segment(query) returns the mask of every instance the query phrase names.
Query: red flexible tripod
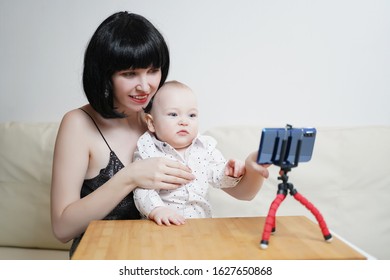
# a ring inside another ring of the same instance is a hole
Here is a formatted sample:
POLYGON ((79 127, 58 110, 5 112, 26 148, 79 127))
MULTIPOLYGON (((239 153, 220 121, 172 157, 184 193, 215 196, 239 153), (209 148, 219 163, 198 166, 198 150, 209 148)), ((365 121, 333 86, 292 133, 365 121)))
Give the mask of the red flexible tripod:
POLYGON ((325 221, 323 217, 316 207, 311 203, 304 197, 294 188, 293 184, 288 182, 288 178, 287 173, 294 167, 298 166, 301 145, 301 141, 299 140, 297 145, 294 163, 292 164, 282 161, 285 157, 286 152, 289 148, 288 146, 289 144, 287 140, 283 140, 282 145, 280 161, 274 164, 281 167, 280 175, 278 179, 283 181, 278 186, 277 194, 269 209, 268 215, 267 215, 263 232, 262 239, 260 243, 260 248, 265 249, 268 247, 270 235, 275 232, 276 228, 276 213, 280 205, 284 200, 289 192, 292 196, 309 210, 315 217, 320 227, 325 240, 329 243, 332 239, 332 236, 329 231, 325 221))

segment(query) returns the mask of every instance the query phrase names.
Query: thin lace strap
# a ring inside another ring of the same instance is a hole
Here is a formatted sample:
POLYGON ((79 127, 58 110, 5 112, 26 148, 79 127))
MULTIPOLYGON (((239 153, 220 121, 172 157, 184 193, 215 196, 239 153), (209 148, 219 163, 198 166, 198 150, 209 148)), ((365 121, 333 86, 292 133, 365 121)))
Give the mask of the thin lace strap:
POLYGON ((93 118, 88 112, 81 108, 78 108, 87 114, 91 119, 95 125, 100 134, 108 147, 111 152, 112 152, 112 150, 110 146, 106 140, 104 136, 99 128, 97 124, 93 118))

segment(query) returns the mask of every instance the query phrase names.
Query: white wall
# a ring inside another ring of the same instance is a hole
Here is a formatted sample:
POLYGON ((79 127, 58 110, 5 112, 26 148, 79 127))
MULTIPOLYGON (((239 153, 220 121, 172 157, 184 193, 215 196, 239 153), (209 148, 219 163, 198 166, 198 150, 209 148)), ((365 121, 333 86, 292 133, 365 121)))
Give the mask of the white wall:
POLYGON ((270 124, 283 126, 287 123, 311 126, 362 125, 390 124, 390 1, 364 0, 293 1, 287 0, 272 1, 258 0, 235 1, 223 0, 163 0, 133 1, 77 0, 0 0, 0 121, 59 121, 65 112, 86 102, 81 85, 82 64, 84 49, 90 37, 100 22, 109 15, 119 10, 127 10, 142 14, 152 21, 164 34, 170 47, 172 60, 170 78, 184 81, 198 93, 201 109, 203 130, 217 125, 240 124, 270 124))

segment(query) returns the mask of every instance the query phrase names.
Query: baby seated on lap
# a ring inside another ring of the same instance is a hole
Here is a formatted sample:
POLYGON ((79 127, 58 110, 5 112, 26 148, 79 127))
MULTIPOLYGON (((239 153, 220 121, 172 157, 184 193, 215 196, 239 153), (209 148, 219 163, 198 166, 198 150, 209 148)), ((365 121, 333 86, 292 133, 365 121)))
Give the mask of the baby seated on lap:
POLYGON ((216 147, 217 141, 210 136, 200 135, 198 131, 198 109, 195 95, 189 87, 177 81, 171 81, 165 83, 158 91, 153 99, 145 110, 145 115, 148 131, 141 136, 137 144, 137 149, 134 156, 134 160, 156 157, 167 157, 184 163, 191 169, 196 179, 189 183, 172 190, 164 190, 144 189, 140 186, 134 190, 134 198, 135 204, 143 217, 153 220, 160 225, 168 225, 172 224, 179 225, 185 223, 185 219, 192 218, 201 218, 212 217, 211 206, 207 199, 209 184, 217 188, 235 187, 245 173, 245 163, 232 159, 227 161, 216 147))

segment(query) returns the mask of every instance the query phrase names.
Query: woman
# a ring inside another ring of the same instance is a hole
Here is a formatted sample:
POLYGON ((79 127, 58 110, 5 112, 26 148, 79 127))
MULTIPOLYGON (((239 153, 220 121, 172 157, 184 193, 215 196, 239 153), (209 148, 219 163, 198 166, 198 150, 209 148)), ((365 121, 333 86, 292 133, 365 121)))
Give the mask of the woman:
MULTIPOLYGON (((138 186, 146 186, 157 189, 174 189, 195 179, 190 169, 177 162, 162 158, 153 158, 132 162, 137 140, 147 129, 143 119, 143 108, 147 105, 158 89, 166 80, 169 68, 169 51, 164 39, 158 30, 142 16, 125 12, 118 12, 107 18, 96 30, 87 47, 84 60, 83 85, 89 104, 66 113, 61 122, 56 141, 54 154, 51 193, 51 212, 53 232, 60 241, 67 242, 73 239, 70 255, 75 251, 90 221, 100 219, 137 219, 141 217, 134 204, 132 191, 138 186)), ((229 193, 239 199, 252 199, 260 188, 264 177, 268 174, 265 168, 256 164, 254 153, 247 161, 248 165, 247 170, 251 175, 238 187, 230 189, 229 193)))

